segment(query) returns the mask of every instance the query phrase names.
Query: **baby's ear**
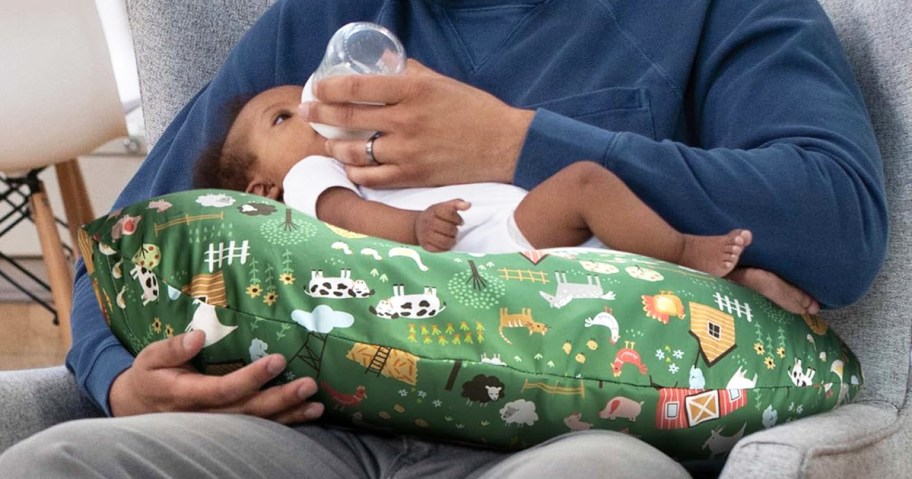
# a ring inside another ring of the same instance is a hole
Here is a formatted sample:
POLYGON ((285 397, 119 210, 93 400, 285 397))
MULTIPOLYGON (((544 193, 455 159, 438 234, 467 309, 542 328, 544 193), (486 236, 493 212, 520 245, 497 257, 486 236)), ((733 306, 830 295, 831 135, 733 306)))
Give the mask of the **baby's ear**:
POLYGON ((275 200, 280 200, 282 191, 280 186, 272 182, 270 182, 262 178, 256 178, 251 180, 246 187, 245 192, 248 193, 266 197, 275 200))

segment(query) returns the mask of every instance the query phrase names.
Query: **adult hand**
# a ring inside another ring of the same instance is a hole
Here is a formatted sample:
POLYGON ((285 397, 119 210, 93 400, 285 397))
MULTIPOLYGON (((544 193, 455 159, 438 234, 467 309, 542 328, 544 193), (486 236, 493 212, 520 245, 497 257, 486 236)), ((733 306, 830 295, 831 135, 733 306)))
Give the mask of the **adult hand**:
POLYGON ((324 408, 321 403, 306 401, 318 390, 313 378, 302 378, 286 384, 261 390, 262 386, 282 372, 285 367, 285 358, 277 354, 266 356, 245 367, 224 376, 208 376, 196 372, 188 362, 202 349, 205 337, 203 331, 195 331, 151 344, 141 351, 130 368, 123 372, 113 383, 109 396, 112 412, 116 417, 154 412, 179 411, 234 413, 258 416, 286 424, 299 423, 315 419, 322 415, 324 408))
POLYGON ((511 107, 488 93, 435 72, 414 60, 409 60, 405 74, 400 76, 356 75, 329 78, 317 83, 314 92, 319 101, 302 105, 302 111, 308 121, 358 129, 383 132, 373 143, 373 153, 380 165, 373 165, 365 154, 365 141, 327 141, 326 148, 329 154, 345 164, 350 179, 360 185, 374 187, 432 186, 476 182, 511 182, 524 139, 535 112, 511 107))

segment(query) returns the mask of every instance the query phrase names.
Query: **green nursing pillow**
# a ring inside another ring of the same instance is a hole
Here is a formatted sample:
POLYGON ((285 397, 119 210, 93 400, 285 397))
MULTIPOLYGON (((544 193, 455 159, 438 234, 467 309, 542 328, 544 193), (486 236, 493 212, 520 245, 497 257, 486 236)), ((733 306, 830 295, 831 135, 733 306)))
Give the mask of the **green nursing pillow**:
POLYGON ((678 459, 723 457, 742 435, 836 407, 855 397, 863 379, 856 357, 819 317, 789 314, 752 291, 702 273, 646 257, 610 250, 567 248, 499 254, 438 253, 341 230, 262 197, 220 190, 198 190, 168 195, 124 208, 83 227, 80 243, 100 306, 115 335, 134 354, 150 343, 192 329, 206 330, 206 346, 193 362, 206 374, 227 374, 269 353, 282 353, 289 363, 279 382, 310 375, 321 386, 316 399, 326 404, 326 419, 346 425, 424 435, 509 449, 525 448, 562 433, 595 428, 623 431, 642 439, 678 459))

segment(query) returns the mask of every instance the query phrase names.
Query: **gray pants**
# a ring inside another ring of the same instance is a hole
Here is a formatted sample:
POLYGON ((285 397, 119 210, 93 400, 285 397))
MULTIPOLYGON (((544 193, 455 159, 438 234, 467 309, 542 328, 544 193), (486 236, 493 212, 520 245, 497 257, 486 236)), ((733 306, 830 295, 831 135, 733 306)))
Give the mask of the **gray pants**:
POLYGON ((382 435, 311 425, 290 428, 265 420, 244 416, 184 413, 150 415, 113 419, 87 419, 61 424, 21 442, 0 456, 0 469, 4 477, 106 477, 156 478, 160 477, 267 478, 489 478, 554 479, 610 477, 689 477, 682 467, 647 444, 620 433, 591 431, 568 434, 527 450, 512 454, 408 437, 382 435))

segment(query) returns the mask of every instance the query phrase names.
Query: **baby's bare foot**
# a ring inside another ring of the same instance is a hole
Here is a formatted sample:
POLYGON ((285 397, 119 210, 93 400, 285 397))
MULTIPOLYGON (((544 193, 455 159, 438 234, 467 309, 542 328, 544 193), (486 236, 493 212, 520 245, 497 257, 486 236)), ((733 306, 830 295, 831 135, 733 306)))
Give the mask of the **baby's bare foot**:
POLYGON ((720 277, 728 275, 737 265, 743 250, 752 242, 752 235, 749 230, 741 229, 735 229, 725 235, 713 236, 706 236, 684 235, 685 239, 684 247, 681 255, 680 264, 695 269, 720 277))
POLYGON ((819 303, 806 293, 773 273, 765 270, 754 268, 738 268, 731 272, 726 278, 740 285, 753 289, 766 297, 787 311, 798 314, 816 314, 820 309, 819 303))

